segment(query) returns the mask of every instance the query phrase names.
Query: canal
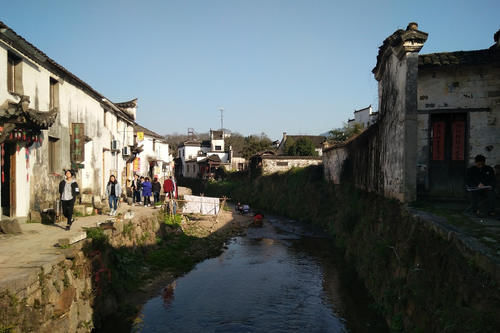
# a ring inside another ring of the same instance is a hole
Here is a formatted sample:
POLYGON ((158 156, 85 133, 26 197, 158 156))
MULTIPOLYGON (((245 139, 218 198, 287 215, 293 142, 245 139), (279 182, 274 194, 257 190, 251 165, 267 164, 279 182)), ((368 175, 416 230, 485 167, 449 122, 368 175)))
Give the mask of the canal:
POLYGON ((266 217, 263 227, 250 227, 245 236, 233 238, 219 257, 206 260, 200 263, 190 272, 164 287, 160 295, 149 300, 143 307, 132 331, 137 332, 388 332, 383 319, 375 313, 373 302, 351 269, 344 261, 327 236, 295 221, 277 217, 266 217))

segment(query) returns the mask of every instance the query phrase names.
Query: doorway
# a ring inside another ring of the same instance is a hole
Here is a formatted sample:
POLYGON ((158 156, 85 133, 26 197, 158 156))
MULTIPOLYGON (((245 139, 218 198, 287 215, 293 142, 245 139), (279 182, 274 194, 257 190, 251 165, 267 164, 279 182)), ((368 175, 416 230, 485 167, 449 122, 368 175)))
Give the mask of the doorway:
POLYGON ((15 217, 16 205, 16 149, 15 144, 9 143, 4 143, 3 148, 2 156, 3 160, 3 164, 2 169, 3 173, 3 177, 1 185, 1 199, 2 211, 3 215, 11 217, 15 217))
POLYGON ((429 187, 430 195, 435 196, 457 198, 464 197, 465 193, 466 159, 466 153, 467 113, 449 113, 447 114, 433 114, 430 118, 430 142, 429 187))

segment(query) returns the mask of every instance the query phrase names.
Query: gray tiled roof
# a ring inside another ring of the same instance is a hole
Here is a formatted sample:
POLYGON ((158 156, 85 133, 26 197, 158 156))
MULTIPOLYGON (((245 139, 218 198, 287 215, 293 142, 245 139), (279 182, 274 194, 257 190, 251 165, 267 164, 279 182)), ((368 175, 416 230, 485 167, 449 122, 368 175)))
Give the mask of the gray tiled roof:
POLYGON ((419 55, 419 67, 429 67, 453 65, 475 65, 495 63, 500 63, 500 49, 491 48, 489 49, 467 51, 445 52, 419 55))

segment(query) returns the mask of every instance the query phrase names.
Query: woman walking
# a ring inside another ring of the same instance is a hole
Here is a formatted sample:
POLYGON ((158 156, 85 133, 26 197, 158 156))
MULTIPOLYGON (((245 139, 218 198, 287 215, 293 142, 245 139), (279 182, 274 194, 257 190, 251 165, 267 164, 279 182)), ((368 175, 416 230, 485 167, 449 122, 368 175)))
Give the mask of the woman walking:
POLYGON ((108 215, 112 216, 116 215, 117 211, 117 203, 121 195, 121 187, 114 175, 111 175, 108 182, 106 189, 106 193, 108 197, 110 210, 110 214, 108 215))
POLYGON ((148 208, 151 204, 150 197, 152 194, 152 185, 150 181, 149 177, 146 177, 144 182, 142 185, 144 200, 144 206, 148 206, 148 208))
POLYGON ((160 200, 161 185, 157 177, 155 177, 152 184, 152 188, 154 199, 154 204, 156 205, 160 200))
POLYGON ((65 170, 65 180, 62 180, 59 185, 59 190, 62 207, 63 214, 67 219, 67 223, 66 230, 70 230, 71 226, 75 219, 72 217, 76 196, 79 195, 79 187, 74 177, 74 172, 71 170, 65 170))

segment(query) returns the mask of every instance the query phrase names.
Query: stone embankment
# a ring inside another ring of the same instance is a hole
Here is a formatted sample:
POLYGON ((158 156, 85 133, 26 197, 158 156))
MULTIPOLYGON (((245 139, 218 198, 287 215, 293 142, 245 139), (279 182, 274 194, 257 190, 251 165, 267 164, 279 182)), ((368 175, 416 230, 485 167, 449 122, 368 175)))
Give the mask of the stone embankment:
POLYGON ((344 250, 346 259, 355 269, 376 302, 375 307, 383 314, 392 331, 399 332, 500 332, 500 254, 498 246, 498 224, 470 221, 477 233, 472 233, 460 214, 452 214, 447 217, 439 217, 419 209, 412 209, 396 201, 357 189, 349 184, 336 185, 323 181, 322 169, 310 167, 253 179, 236 176, 221 183, 208 183, 200 189, 208 195, 225 195, 237 200, 274 213, 321 226, 333 236, 336 246, 344 250))
POLYGON ((102 325, 108 317, 124 311, 124 304, 129 315, 133 316, 136 304, 123 301, 127 298, 132 302, 140 301, 139 293, 156 291, 160 280, 171 278, 188 270, 198 261, 220 251, 226 239, 243 228, 247 221, 234 219, 231 213, 222 211, 218 219, 197 217, 170 219, 162 214, 159 209, 140 207, 122 207, 118 217, 92 216, 79 218, 70 232, 63 230, 63 225, 45 225, 37 223, 21 223, 22 235, 0 235, 0 332, 88 332, 102 325), (167 246, 174 243, 183 252, 190 252, 189 256, 167 246), (67 244, 86 236, 90 237, 69 245, 67 244), (199 251, 186 251, 196 247, 199 251), (199 242, 206 242, 201 247, 199 242))

